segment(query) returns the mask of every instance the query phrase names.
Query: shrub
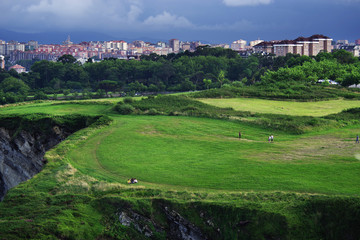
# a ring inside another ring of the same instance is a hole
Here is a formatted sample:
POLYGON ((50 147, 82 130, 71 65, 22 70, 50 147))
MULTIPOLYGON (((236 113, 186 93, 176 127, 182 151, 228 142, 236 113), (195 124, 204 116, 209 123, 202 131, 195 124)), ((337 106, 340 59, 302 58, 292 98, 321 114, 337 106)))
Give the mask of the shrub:
POLYGON ((148 112, 148 115, 158 115, 159 113, 156 109, 152 108, 150 108, 148 112))
POLYGON ((132 113, 136 110, 135 109, 132 105, 128 104, 118 104, 117 106, 116 104, 115 110, 119 113, 125 115, 131 114, 132 113))
POLYGON ((123 102, 129 104, 134 102, 133 98, 129 97, 125 97, 123 101, 125 101, 123 102))
POLYGON ((34 98, 36 100, 44 100, 48 99, 48 96, 43 92, 41 91, 39 91, 35 93, 34 98))

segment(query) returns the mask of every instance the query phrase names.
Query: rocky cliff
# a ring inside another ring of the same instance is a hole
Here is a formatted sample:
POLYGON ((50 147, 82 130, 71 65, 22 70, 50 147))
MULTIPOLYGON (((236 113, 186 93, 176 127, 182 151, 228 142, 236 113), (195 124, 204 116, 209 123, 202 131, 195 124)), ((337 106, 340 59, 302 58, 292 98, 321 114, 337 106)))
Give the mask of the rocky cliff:
POLYGON ((31 114, 27 115, 18 115, 0 116, 0 201, 2 201, 7 191, 18 184, 31 178, 36 174, 40 172, 44 164, 44 158, 45 152, 63 140, 72 133, 80 129, 88 126, 96 122, 100 116, 85 116, 76 114, 65 116, 52 116, 44 114, 31 114))
POLYGON ((14 131, 1 127, 0 128, 0 200, 2 200, 8 190, 22 182, 31 178, 36 174, 41 171, 44 163, 43 157, 46 151, 60 142, 70 134, 57 126, 53 126, 49 135, 49 130, 45 133, 37 132, 20 131, 14 136, 14 131))

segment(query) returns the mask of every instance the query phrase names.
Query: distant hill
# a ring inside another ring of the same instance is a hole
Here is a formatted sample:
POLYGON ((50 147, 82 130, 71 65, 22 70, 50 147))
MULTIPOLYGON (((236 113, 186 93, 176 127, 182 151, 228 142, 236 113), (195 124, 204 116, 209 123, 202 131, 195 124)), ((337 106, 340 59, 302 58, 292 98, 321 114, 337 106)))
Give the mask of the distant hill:
MULTIPOLYGON (((83 41, 100 41, 119 40, 123 40, 129 42, 140 39, 121 38, 106 34, 94 32, 81 31, 73 32, 52 32, 30 33, 22 33, 0 29, 0 39, 6 41, 15 40, 21 42, 27 42, 30 40, 37 40, 41 44, 47 44, 49 43, 58 44, 62 43, 70 34, 71 41, 75 43, 79 43, 83 41)), ((146 39, 142 39, 140 40, 149 41, 146 39)))
MULTIPOLYGON (((141 40, 147 42, 155 43, 159 41, 166 42, 170 39, 165 39, 155 38, 143 36, 129 36, 127 35, 123 37, 121 36, 101 33, 95 32, 82 31, 66 32, 51 32, 29 33, 23 33, 1 29, 0 30, 0 40, 10 41, 11 40, 15 40, 21 42, 27 42, 30 40, 37 40, 41 44, 59 44, 66 40, 69 34, 71 38, 71 42, 78 43, 85 41, 102 41, 119 40, 123 40, 127 42, 131 42, 137 40, 141 40)), ((202 43, 210 43, 207 41, 203 40, 202 43)))

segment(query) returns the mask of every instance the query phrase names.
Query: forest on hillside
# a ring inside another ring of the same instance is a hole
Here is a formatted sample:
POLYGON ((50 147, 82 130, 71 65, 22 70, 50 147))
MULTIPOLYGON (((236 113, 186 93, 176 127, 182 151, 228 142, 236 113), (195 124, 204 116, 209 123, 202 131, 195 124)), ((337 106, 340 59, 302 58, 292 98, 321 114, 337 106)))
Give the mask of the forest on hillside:
POLYGON ((316 83, 319 79, 332 79, 344 87, 360 83, 360 64, 359 59, 353 57, 351 53, 341 50, 330 53, 321 52, 317 56, 313 57, 290 54, 283 57, 255 54, 247 58, 243 58, 236 52, 230 49, 204 47, 200 47, 194 52, 186 52, 164 56, 153 54, 148 56, 143 55, 140 61, 134 60, 107 59, 100 62, 93 62, 91 58, 83 65, 77 62, 73 56, 65 55, 59 58, 57 62, 45 61, 32 62, 29 72, 19 74, 14 70, 0 72, 0 103, 2 104, 24 101, 31 95, 36 99, 46 99, 50 93, 56 98, 57 94, 71 95, 75 98, 90 98, 106 96, 109 92, 126 93, 130 94, 148 92, 152 93, 165 92, 178 92, 230 87, 243 89, 243 93, 251 91, 251 96, 266 92, 271 92, 273 97, 299 95, 312 89, 318 91, 319 87, 316 83))

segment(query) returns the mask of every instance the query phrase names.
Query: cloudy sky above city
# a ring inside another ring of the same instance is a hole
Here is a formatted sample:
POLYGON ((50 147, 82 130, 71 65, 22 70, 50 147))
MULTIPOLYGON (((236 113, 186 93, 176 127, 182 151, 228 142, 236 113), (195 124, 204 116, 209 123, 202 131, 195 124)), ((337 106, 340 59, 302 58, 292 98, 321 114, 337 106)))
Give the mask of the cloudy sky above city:
POLYGON ((360 0, 180 0, 41 0, 0 0, 1 11, 0 18, 0 29, 10 31, 33 34, 42 33, 71 33, 82 32, 87 33, 82 40, 97 40, 91 38, 91 33, 103 34, 110 37, 121 39, 147 38, 157 40, 166 40, 172 38, 177 38, 181 40, 199 40, 214 43, 225 42, 229 43, 238 39, 253 40, 258 38, 266 40, 283 39, 293 39, 299 36, 309 36, 313 34, 323 34, 336 39, 347 39, 351 41, 360 38, 358 18, 360 10, 360 0))

